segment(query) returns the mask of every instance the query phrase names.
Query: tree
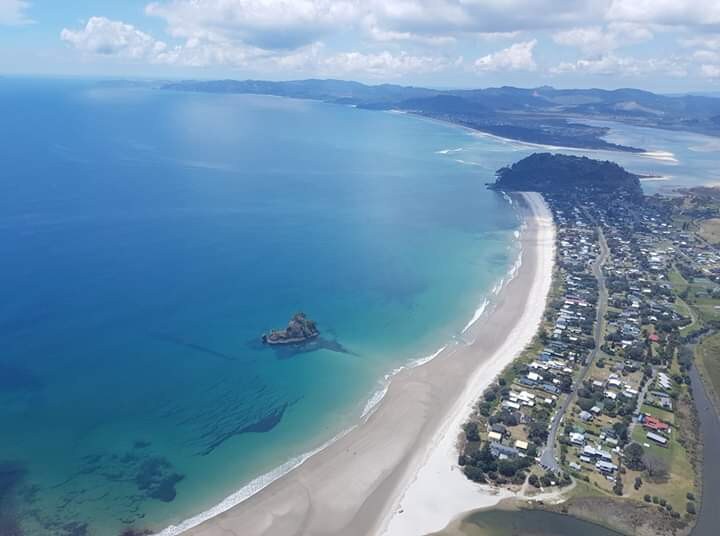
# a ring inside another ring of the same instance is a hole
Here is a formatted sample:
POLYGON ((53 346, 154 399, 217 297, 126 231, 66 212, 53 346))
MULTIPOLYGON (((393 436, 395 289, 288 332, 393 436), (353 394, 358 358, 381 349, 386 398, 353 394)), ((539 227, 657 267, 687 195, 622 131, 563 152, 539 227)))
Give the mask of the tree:
POLYGON ((540 486, 540 482, 536 474, 531 474, 528 480, 529 484, 537 488, 541 487, 540 486))
POLYGON ((479 436, 478 426, 476 422, 469 422, 464 425, 465 432, 466 438, 469 441, 476 442, 480 440, 480 434, 479 436))
POLYGON ((464 474, 471 480, 475 482, 482 483, 486 482, 485 476, 482 470, 478 467, 471 465, 466 465, 463 469, 464 474))
POLYGON ((688 502, 686 506, 686 509, 688 513, 693 515, 696 514, 696 510, 695 503, 691 502, 688 502))
POLYGON ((645 454, 643 457, 643 462, 645 466, 648 478, 654 482, 665 482, 668 477, 668 463, 657 455, 649 454, 645 454))
POLYGON ((641 471, 645 469, 645 465, 643 461, 644 449, 640 444, 633 442, 628 445, 624 450, 624 460, 627 467, 632 470, 641 471))

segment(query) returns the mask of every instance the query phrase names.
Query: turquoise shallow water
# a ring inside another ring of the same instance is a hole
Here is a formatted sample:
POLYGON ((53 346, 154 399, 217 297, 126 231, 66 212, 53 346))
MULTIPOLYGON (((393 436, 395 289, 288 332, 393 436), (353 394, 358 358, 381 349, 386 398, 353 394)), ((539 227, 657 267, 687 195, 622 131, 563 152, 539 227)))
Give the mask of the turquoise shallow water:
MULTIPOLYGON (((366 403, 392 369, 429 354, 458 335, 484 298, 513 263, 517 217, 504 200, 484 187, 497 168, 536 150, 528 146, 469 134, 461 129, 413 117, 268 97, 189 94, 103 87, 88 81, 0 80, 0 156, 5 170, 0 178, 0 334, 4 345, 0 357, 0 531, 19 526, 26 534, 114 534, 129 526, 158 529, 204 510, 253 479, 318 446, 358 421, 366 403), (262 331, 282 325, 300 308, 319 322, 324 338, 341 344, 348 352, 323 349, 296 355, 279 354, 256 343, 262 331)), ((678 135, 661 141, 684 162, 686 139, 678 135)), ((693 167, 690 181, 703 179, 707 171, 693 167)), ((618 129, 616 136, 638 135, 618 129)))

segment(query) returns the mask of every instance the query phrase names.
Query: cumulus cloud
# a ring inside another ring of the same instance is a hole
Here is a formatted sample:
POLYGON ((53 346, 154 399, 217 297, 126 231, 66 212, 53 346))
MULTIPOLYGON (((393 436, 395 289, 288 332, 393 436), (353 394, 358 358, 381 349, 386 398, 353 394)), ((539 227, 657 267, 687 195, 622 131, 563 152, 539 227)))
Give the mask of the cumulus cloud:
POLYGON ((704 0, 613 0, 607 10, 606 15, 606 20, 617 21, 651 23, 672 26, 707 26, 720 25, 720 2, 712 0, 708 1, 704 0))
POLYGON ((376 77, 387 78, 395 78, 410 73, 419 73, 436 72, 447 67, 451 62, 443 58, 428 56, 417 56, 402 52, 395 54, 387 51, 375 54, 366 54, 358 52, 354 52, 335 54, 322 61, 321 68, 326 73, 336 75, 365 73, 376 77))
POLYGON ((351 23, 358 14, 358 3, 354 0, 175 0, 168 2, 153 2, 146 7, 147 15, 160 17, 166 21, 170 34, 178 38, 207 40, 213 42, 239 42, 262 49, 289 49, 298 48, 317 41, 325 34, 336 31, 344 25, 351 23))
POLYGON ((27 17, 27 11, 30 6, 29 2, 22 0, 0 0, 0 26, 5 25, 10 26, 27 24, 33 21, 27 17))
POLYGON ((632 23, 612 23, 606 27, 596 26, 574 28, 566 31, 558 32, 553 35, 553 40, 558 44, 577 48, 587 55, 600 55, 628 45, 646 41, 653 38, 653 33, 649 28, 632 23))
MULTIPOLYGON (((130 24, 93 16, 83 28, 62 30, 62 40, 85 54, 177 65, 207 66, 214 65, 341 74, 352 73, 386 76, 438 70, 458 65, 456 58, 473 46, 488 47, 488 42, 503 39, 514 45, 482 56, 470 64, 477 71, 532 71, 538 69, 534 55, 537 42, 549 35, 556 44, 577 49, 583 59, 559 64, 551 72, 560 73, 683 72, 683 63, 698 72, 701 65, 717 65, 711 53, 720 49, 720 14, 720 1, 688 0, 154 0, 145 8, 145 13, 164 22, 169 45, 130 24), (621 48, 653 39, 656 34, 666 33, 672 25, 676 34, 689 36, 681 44, 690 50, 684 62, 665 58, 637 59, 617 53, 621 48)), ((0 0, 0 24, 12 5, 15 21, 28 4, 21 0, 0 0)))
POLYGON ((537 68, 533 55, 533 50, 537 43, 537 39, 529 41, 516 43, 507 48, 482 57, 476 60, 474 64, 475 69, 482 71, 507 71, 522 70, 531 71, 537 68))
POLYGON ((446 34, 459 31, 476 33, 501 32, 565 27, 603 17, 606 0, 369 0, 368 3, 380 24, 387 29, 422 34, 446 34))
POLYGON ((714 65, 706 64, 701 66, 701 72, 704 77, 709 78, 716 79, 720 79, 720 65, 714 65))
POLYGON ((582 59, 575 62, 564 62, 551 69, 551 74, 582 73, 600 75, 635 76, 653 73, 661 73, 669 76, 678 77, 687 75, 687 68, 682 61, 676 58, 650 59, 642 59, 630 57, 617 56, 613 54, 609 54, 598 59, 582 59))
POLYGON ((96 55, 116 56, 134 59, 147 59, 153 61, 161 59, 168 49, 166 44, 137 29, 133 26, 122 22, 110 20, 104 17, 91 17, 83 28, 77 30, 63 29, 61 33, 61 39, 81 52, 96 55))
POLYGON ((698 47, 713 50, 720 50, 720 35, 715 34, 696 36, 692 38, 683 39, 679 40, 681 44, 686 47, 698 47))

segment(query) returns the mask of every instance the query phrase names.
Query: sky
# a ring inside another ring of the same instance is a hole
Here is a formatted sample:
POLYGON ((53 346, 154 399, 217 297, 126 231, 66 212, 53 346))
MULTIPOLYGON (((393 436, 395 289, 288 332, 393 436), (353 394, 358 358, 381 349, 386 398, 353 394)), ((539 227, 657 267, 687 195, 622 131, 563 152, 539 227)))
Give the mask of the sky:
POLYGON ((575 87, 636 87, 660 92, 720 91, 720 0, 155 0, 0 0, 0 74, 140 78, 254 78, 276 80, 308 78, 341 78, 373 83, 394 83, 440 87, 488 87, 497 85, 575 87))

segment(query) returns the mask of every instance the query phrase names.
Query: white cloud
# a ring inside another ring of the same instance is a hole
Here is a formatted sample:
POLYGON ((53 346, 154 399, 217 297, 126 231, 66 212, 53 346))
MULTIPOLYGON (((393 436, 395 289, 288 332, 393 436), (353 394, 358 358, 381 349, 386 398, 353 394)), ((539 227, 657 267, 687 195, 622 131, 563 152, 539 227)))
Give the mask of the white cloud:
POLYGON ((374 54, 366 54, 358 52, 339 53, 324 59, 319 67, 326 74, 336 75, 351 74, 367 74, 375 77, 386 78, 396 78, 411 73, 415 74, 419 73, 436 72, 447 68, 452 62, 444 58, 428 56, 417 56, 402 52, 395 54, 388 51, 374 54))
POLYGON ((214 42, 230 42, 241 43, 263 49, 287 49, 298 48, 317 41, 324 35, 337 31, 344 25, 353 22, 358 13, 356 0, 174 0, 150 3, 145 10, 148 15, 160 17, 167 22, 169 31, 175 38, 198 39, 214 42))
POLYGON ((605 28, 599 26, 579 27, 553 34, 553 39, 557 44, 575 47, 581 50, 586 55, 600 55, 628 45, 646 41, 653 38, 653 33, 647 27, 632 23, 612 23, 605 28))
POLYGON ((701 72, 703 76, 707 78, 720 79, 720 65, 714 65, 706 64, 701 66, 701 72))
POLYGON ((687 39, 681 39, 680 42, 684 47, 698 47, 713 50, 720 50, 720 35, 714 34, 697 36, 687 39))
POLYGON ((30 6, 29 2, 22 0, 0 0, 0 26, 5 25, 10 26, 27 24, 32 22, 32 20, 28 18, 26 13, 30 6))
POLYGON ((380 25, 390 30, 424 34, 445 35, 452 32, 491 33, 563 27, 585 23, 589 20, 597 20, 603 17, 608 0, 368 0, 369 4, 380 25))
POLYGON ((482 57, 476 60, 474 64, 475 69, 482 71, 499 71, 522 70, 531 71, 537 68, 533 55, 533 50, 537 43, 537 39, 529 41, 516 43, 507 48, 482 57))
POLYGON ((91 17, 83 28, 76 31, 65 28, 61 33, 61 39, 81 52, 96 55, 115 56, 139 60, 144 59, 155 61, 162 59, 167 52, 167 46, 164 42, 155 40, 154 38, 130 25, 117 21, 112 21, 104 17, 91 17))
POLYGON ((704 50, 698 50, 693 53, 692 58, 696 61, 704 63, 711 62, 715 62, 720 63, 720 52, 716 51, 704 50))
POLYGON ((705 26, 720 25, 720 2, 713 0, 613 0, 606 13, 606 20, 617 21, 651 23, 673 26, 705 26))
POLYGON ((577 73, 583 73, 599 75, 637 76, 653 73, 661 73, 669 76, 678 77, 687 75, 687 68, 682 61, 676 58, 666 58, 660 59, 654 58, 646 59, 618 56, 609 54, 597 59, 582 59, 575 62, 563 62, 549 71, 554 74, 577 73))

